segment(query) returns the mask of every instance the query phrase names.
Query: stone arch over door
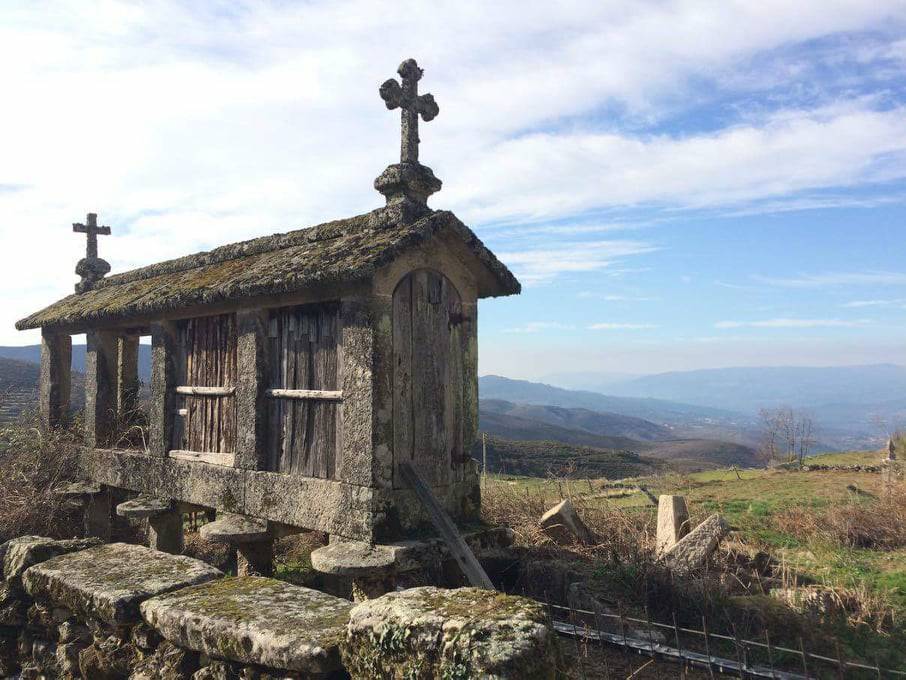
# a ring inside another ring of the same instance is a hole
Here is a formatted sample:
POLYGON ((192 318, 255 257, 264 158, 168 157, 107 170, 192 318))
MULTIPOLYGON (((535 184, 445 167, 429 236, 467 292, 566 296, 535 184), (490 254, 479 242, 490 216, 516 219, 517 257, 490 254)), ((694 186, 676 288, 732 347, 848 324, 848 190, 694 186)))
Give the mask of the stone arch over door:
POLYGON ((393 294, 393 388, 394 486, 401 489, 406 486, 398 471, 398 464, 404 461, 411 462, 431 486, 444 486, 455 480, 453 470, 463 461, 463 388, 464 384, 463 357, 462 307, 460 294, 450 280, 440 272, 428 269, 418 269, 404 276, 397 285, 393 294))

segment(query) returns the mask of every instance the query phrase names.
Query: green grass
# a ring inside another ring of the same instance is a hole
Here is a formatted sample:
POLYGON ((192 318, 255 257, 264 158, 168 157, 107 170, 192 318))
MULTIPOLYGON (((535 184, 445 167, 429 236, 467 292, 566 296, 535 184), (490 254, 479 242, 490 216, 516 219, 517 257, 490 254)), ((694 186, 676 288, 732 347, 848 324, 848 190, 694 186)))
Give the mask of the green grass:
MULTIPOLYGON (((894 620, 892 637, 879 636, 865 627, 847 627, 836 631, 846 654, 870 660, 876 655, 888 664, 906 664, 906 549, 887 551, 849 548, 791 535, 778 529, 775 517, 786 509, 797 507, 819 510, 831 504, 870 502, 882 493, 880 474, 874 473, 836 470, 808 472, 776 469, 721 469, 689 474, 668 474, 624 480, 645 485, 653 494, 670 493, 685 496, 693 517, 701 518, 716 511, 722 514, 736 531, 736 537, 755 548, 768 551, 802 577, 831 586, 864 590, 892 609, 894 620)), ((562 494, 582 495, 587 503, 599 503, 653 515, 657 510, 643 493, 635 493, 618 499, 589 493, 587 481, 579 480, 557 484, 548 480, 517 478, 493 478, 489 484, 503 483, 547 496, 554 502, 562 494)), ((878 452, 849 452, 810 457, 809 462, 827 465, 856 465, 877 464, 883 456, 878 452)), ((595 480, 591 485, 598 488, 605 480, 595 480)))

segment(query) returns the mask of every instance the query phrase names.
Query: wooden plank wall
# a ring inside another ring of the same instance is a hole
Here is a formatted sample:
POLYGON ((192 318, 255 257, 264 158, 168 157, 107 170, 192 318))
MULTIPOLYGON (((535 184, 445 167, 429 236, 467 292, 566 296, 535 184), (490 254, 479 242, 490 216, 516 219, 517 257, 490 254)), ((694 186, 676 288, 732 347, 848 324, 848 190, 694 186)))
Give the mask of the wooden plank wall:
MULTIPOLYGON (((338 304, 324 304, 274 310, 269 323, 270 388, 328 390, 341 389, 338 352, 342 341, 338 304)), ((308 399, 275 399, 269 400, 268 470, 327 479, 334 478, 338 462, 339 403, 308 399)))
MULTIPOLYGON (((442 274, 429 270, 417 270, 403 279, 394 292, 393 301, 394 395, 394 460, 397 465, 409 461, 429 485, 438 486, 450 483, 463 460, 463 337, 461 327, 461 298, 452 283, 442 274)), ((406 486, 397 476, 395 482, 398 487, 406 486)))
MULTIPOLYGON (((180 372, 178 383, 182 385, 210 387, 235 387, 237 370, 237 334, 235 314, 189 319, 180 326, 178 342, 180 354, 176 361, 180 372)), ((183 406, 187 411, 185 417, 176 417, 177 425, 175 432, 176 444, 174 448, 200 452, 235 453, 236 441, 236 407, 235 396, 183 396, 183 406)))

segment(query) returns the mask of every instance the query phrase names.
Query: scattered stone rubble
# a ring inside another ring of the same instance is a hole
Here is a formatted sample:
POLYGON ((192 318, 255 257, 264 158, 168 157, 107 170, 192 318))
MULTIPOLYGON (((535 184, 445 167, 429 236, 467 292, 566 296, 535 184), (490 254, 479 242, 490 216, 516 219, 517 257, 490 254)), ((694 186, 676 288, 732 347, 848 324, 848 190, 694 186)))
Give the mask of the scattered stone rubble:
POLYGON ((128 544, 100 544, 96 539, 54 540, 29 535, 0 545, 3 580, 0 584, 0 677, 155 680, 263 680, 344 677, 347 671, 353 679, 404 676, 403 670, 421 669, 418 677, 553 678, 556 671, 556 641, 540 605, 527 599, 470 588, 447 590, 430 587, 391 593, 356 605, 342 598, 268 578, 252 576, 228 577, 201 561, 128 544))
POLYGON ((657 531, 656 536, 656 553, 659 557, 663 555, 689 532, 689 515, 684 496, 675 495, 660 495, 658 504, 657 531))
POLYGON ((544 513, 540 520, 540 526, 543 532, 555 542, 562 545, 577 542, 584 544, 592 544, 597 542, 597 537, 583 522, 569 499, 564 499, 558 504, 544 513))
POLYGON ((717 513, 709 517, 665 552, 663 556, 666 564, 677 573, 689 573, 705 566, 710 556, 716 549, 720 541, 729 532, 729 527, 723 518, 717 513))

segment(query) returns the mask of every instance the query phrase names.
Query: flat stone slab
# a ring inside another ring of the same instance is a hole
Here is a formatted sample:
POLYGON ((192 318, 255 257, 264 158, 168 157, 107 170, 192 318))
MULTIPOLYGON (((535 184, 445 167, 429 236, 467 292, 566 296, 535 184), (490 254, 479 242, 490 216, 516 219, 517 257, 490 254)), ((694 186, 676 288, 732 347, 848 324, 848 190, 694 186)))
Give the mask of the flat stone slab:
POLYGON ((172 501, 148 496, 139 496, 135 498, 117 505, 116 510, 117 515, 123 517, 141 519, 152 517, 172 510, 172 501))
POLYGON ((96 495, 102 492, 102 486, 97 483, 89 481, 78 481, 63 485, 54 490, 54 495, 69 499, 82 497, 96 495))
POLYGON ((729 532, 729 527, 725 520, 718 514, 713 514, 680 540, 664 553, 664 559, 667 565, 678 573, 686 573, 704 567, 707 563, 710 556, 716 549, 720 541, 729 532))
POLYGON ((340 648, 345 668, 353 677, 486 678, 501 680, 553 680, 556 676, 556 636, 546 623, 546 615, 542 605, 528 599, 475 588, 448 590, 428 586, 390 593, 356 605, 352 610, 346 636, 340 648))
POLYGON ((268 530, 268 525, 266 520, 235 514, 222 514, 214 521, 203 525, 198 532, 204 538, 212 541, 224 543, 241 543, 254 542, 272 539, 272 535, 268 530))
POLYGON ((314 550, 311 554, 311 560, 313 568, 322 573, 357 577, 382 576, 393 572, 396 559, 396 550, 391 547, 379 545, 371 545, 365 542, 343 541, 333 543, 314 550))
POLYGON ((48 560, 59 555, 87 549, 102 544, 101 540, 97 538, 92 538, 60 540, 37 536, 22 536, 6 542, 0 548, 0 574, 6 579, 19 578, 25 570, 34 565, 48 560))
POLYGON ((26 570, 22 578, 26 591, 34 597, 47 599, 85 617, 99 619, 115 625, 137 622, 140 618, 138 604, 151 597, 221 577, 223 572, 199 560, 160 552, 142 546, 115 542, 56 557, 26 570))
POLYGON ((141 604, 141 613, 148 624, 173 643, 212 657, 273 668, 311 673, 326 673, 340 669, 339 644, 344 635, 353 603, 318 591, 263 577, 236 577, 222 579, 153 598, 141 604))

